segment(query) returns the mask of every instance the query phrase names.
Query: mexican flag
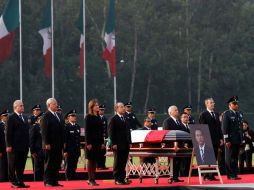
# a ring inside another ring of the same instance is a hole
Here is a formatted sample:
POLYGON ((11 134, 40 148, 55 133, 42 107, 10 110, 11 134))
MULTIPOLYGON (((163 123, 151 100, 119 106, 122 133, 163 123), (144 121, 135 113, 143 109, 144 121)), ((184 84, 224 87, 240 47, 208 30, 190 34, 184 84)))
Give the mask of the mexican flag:
POLYGON ((81 80, 84 76, 84 50, 85 40, 83 32, 83 1, 81 0, 81 4, 79 17, 77 21, 77 26, 81 33, 80 40, 80 72, 79 72, 81 80))
POLYGON ((162 142, 164 138, 169 131, 170 130, 135 130, 131 131, 131 139, 132 143, 140 143, 144 142, 151 143, 155 143, 162 142))
POLYGON ((109 0, 109 10, 106 23, 105 34, 104 39, 106 43, 106 47, 103 52, 103 59, 104 59, 109 63, 110 69, 111 72, 113 76, 116 76, 116 60, 115 41, 115 0, 109 0))
POLYGON ((2 15, 1 14, 0 21, 0 63, 7 59, 11 54, 13 46, 13 44, 15 29, 19 27, 19 1, 17 0, 9 0, 6 5, 2 15))
POLYGON ((41 23, 40 30, 38 31, 41 36, 42 36, 43 40, 43 52, 45 64, 44 65, 44 72, 47 78, 50 78, 52 74, 52 48, 51 50, 52 45, 52 41, 51 36, 52 38, 51 31, 51 0, 48 0, 41 23))

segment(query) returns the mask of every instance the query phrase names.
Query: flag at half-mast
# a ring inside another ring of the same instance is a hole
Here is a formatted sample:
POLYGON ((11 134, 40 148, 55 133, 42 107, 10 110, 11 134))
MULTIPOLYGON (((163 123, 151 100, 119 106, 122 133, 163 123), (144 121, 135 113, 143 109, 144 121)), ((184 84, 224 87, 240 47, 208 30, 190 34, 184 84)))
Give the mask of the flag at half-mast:
POLYGON ((81 0, 81 4, 80 13, 79 17, 77 21, 77 26, 81 33, 80 40, 80 68, 79 75, 80 73, 80 78, 83 78, 84 76, 84 52, 85 44, 84 31, 83 26, 84 28, 83 13, 83 1, 81 0))
POLYGON ((116 59, 115 40, 115 0, 109 0, 109 9, 106 22, 105 33, 104 39, 106 44, 106 48, 103 51, 103 59, 104 59, 109 63, 111 74, 114 76, 116 76, 116 59))
POLYGON ((51 31, 52 33, 51 26, 51 0, 48 0, 47 3, 46 8, 43 15, 39 32, 43 39, 43 54, 45 63, 44 64, 44 72, 47 78, 50 78, 52 74, 52 36, 51 31))
POLYGON ((19 25, 19 1, 17 0, 9 0, 6 5, 2 15, 1 14, 0 21, 0 63, 10 57, 12 50, 13 46, 14 34, 17 27, 18 29, 19 25))

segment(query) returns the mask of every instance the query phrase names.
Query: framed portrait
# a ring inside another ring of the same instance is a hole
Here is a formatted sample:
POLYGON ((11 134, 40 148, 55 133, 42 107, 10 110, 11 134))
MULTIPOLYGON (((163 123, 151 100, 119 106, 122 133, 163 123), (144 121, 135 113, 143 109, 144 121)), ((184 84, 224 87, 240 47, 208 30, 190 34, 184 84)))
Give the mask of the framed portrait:
POLYGON ((200 165, 215 165, 217 164, 216 161, 213 147, 209 130, 208 125, 204 124, 192 124, 194 125, 190 125, 190 130, 193 146, 195 155, 196 155, 197 164, 200 165))

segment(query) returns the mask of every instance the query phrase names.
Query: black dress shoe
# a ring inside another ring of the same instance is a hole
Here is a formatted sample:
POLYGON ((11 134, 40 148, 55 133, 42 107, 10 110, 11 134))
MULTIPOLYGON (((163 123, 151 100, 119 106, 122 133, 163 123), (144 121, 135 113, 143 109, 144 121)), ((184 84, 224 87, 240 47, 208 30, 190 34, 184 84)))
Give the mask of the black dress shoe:
POLYGON ((210 176, 209 179, 211 181, 217 181, 217 180, 214 176, 210 176))
POLYGON ((175 178, 171 178, 170 181, 171 182, 184 182, 184 180, 180 180, 179 178, 173 179, 175 178))
POLYGON ((49 183, 45 183, 44 186, 47 187, 54 187, 56 185, 49 183))
POLYGON ((88 185, 94 186, 98 186, 100 184, 97 184, 94 180, 90 180, 86 183, 88 183, 88 185))
POLYGON ((118 185, 125 185, 127 184, 123 181, 115 181, 115 184, 118 185))
POLYGON ((54 184, 54 186, 63 187, 63 185, 58 183, 54 184))
POLYGON ((15 182, 11 183, 11 188, 22 188, 21 185, 15 182))
POLYGON ((129 184, 132 183, 132 181, 128 179, 125 179, 124 182, 127 186, 129 184))
POLYGON ((228 180, 240 180, 241 178, 237 176, 235 177, 231 177, 233 176, 229 177, 228 176, 228 180))
POLYGON ((23 183, 18 184, 23 188, 30 188, 30 185, 27 185, 22 182, 23 183))

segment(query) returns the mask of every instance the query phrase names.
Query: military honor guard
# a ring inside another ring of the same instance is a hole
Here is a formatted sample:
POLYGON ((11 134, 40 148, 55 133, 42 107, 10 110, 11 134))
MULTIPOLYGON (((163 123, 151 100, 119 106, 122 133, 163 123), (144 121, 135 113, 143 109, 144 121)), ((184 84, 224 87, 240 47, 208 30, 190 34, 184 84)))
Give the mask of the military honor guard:
POLYGON ((5 134, 7 118, 9 113, 8 110, 5 110, 0 113, 0 182, 3 182, 8 181, 8 168, 7 155, 6 151, 5 134))
MULTIPOLYGON (((106 145, 106 144, 108 137, 108 123, 107 119, 104 115, 105 109, 105 105, 101 104, 99 107, 99 115, 102 122, 103 132, 104 142, 105 147, 106 145)), ((106 164, 106 158, 105 153, 106 155, 106 149, 103 149, 101 152, 101 156, 99 160, 98 158, 97 167, 98 169, 103 170, 108 169, 105 164, 106 164)))
MULTIPOLYGON (((208 125, 212 141, 214 151, 216 160, 217 160, 218 153, 219 147, 223 145, 223 137, 221 127, 221 123, 219 117, 219 113, 214 110, 215 108, 215 103, 213 99, 214 98, 207 98, 204 103, 205 103, 206 110, 201 113, 199 117, 199 123, 202 124, 206 124, 208 125)), ((204 176, 205 180, 216 180, 214 176, 214 174, 208 174, 204 176)))
POLYGON ((88 106, 88 113, 85 118, 85 129, 86 149, 86 157, 88 160, 87 168, 88 170, 88 184, 92 186, 96 186, 99 185, 95 180, 96 165, 101 157, 102 152, 106 150, 103 150, 106 148, 104 144, 103 128, 101 119, 99 115, 99 105, 98 100, 94 99, 93 99, 89 101, 88 106))
POLYGON ((58 183, 58 176, 62 159, 62 153, 64 145, 64 135, 65 137, 64 128, 64 121, 60 114, 58 113, 57 112, 57 106, 58 106, 57 102, 55 98, 49 98, 46 102, 47 109, 48 109, 43 116, 41 120, 42 143, 42 147, 43 147, 45 153, 44 170, 44 185, 47 187, 58 186, 62 186, 62 185, 58 183))
POLYGON ((66 174, 67 180, 71 180, 76 178, 76 172, 78 161, 79 158, 81 153, 80 148, 80 127, 77 123, 77 114, 75 109, 73 109, 66 114, 65 118, 67 118, 68 122, 69 123, 65 124, 65 139, 64 152, 64 156, 66 163, 66 174))
POLYGON ((126 123, 131 130, 135 130, 142 127, 141 123, 139 121, 136 116, 133 112, 132 107, 132 102, 128 102, 124 104, 125 109, 125 113, 124 116, 126 120, 126 123))
POLYGON ((158 122, 156 118, 155 119, 156 109, 154 108, 150 108, 149 110, 148 108, 147 115, 148 113, 148 118, 150 118, 151 122, 151 129, 154 130, 158 130, 158 122))
POLYGON ((29 126, 27 117, 23 116, 24 110, 24 105, 22 101, 20 100, 16 100, 13 104, 13 108, 14 112, 13 113, 9 115, 7 122, 6 131, 6 150, 8 159, 8 163, 9 181, 11 182, 11 186, 14 188, 29 188, 29 185, 24 184, 23 179, 24 171, 27 158, 27 156, 29 148, 29 126))
POLYGON ((126 185, 130 183, 129 180, 125 179, 126 177, 126 173, 125 169, 127 162, 129 154, 129 152, 131 144, 131 135, 129 125, 127 125, 126 120, 124 117, 125 111, 124 104, 120 102, 119 102, 115 104, 115 109, 116 115, 114 115, 110 121, 109 126, 109 134, 111 142, 112 148, 114 154, 113 173, 116 185, 126 185))
POLYGON ((41 130, 40 121, 43 114, 42 111, 40 114, 34 117, 34 120, 33 125, 30 126, 29 133, 29 141, 30 149, 32 160, 34 176, 34 181, 41 181, 43 180, 44 170, 44 157, 45 159, 44 152, 42 146, 42 141, 41 130))
POLYGON ((238 101, 239 101, 237 96, 233 96, 227 101, 229 109, 224 112, 222 122, 222 130, 224 138, 225 144, 225 153, 226 173, 229 180, 235 180, 242 179, 237 175, 238 167, 238 161, 239 149, 240 145, 242 142, 242 131, 241 127, 242 127, 243 116, 238 110, 238 101))
POLYGON ((191 115, 192 113, 192 106, 190 105, 188 105, 183 108, 183 112, 187 113, 189 117, 189 124, 195 124, 195 120, 193 116, 191 115))
POLYGON ((32 110, 32 114, 29 118, 29 124, 32 125, 35 123, 35 118, 39 115, 40 115, 42 111, 41 110, 41 105, 37 104, 33 106, 31 110, 32 110))

